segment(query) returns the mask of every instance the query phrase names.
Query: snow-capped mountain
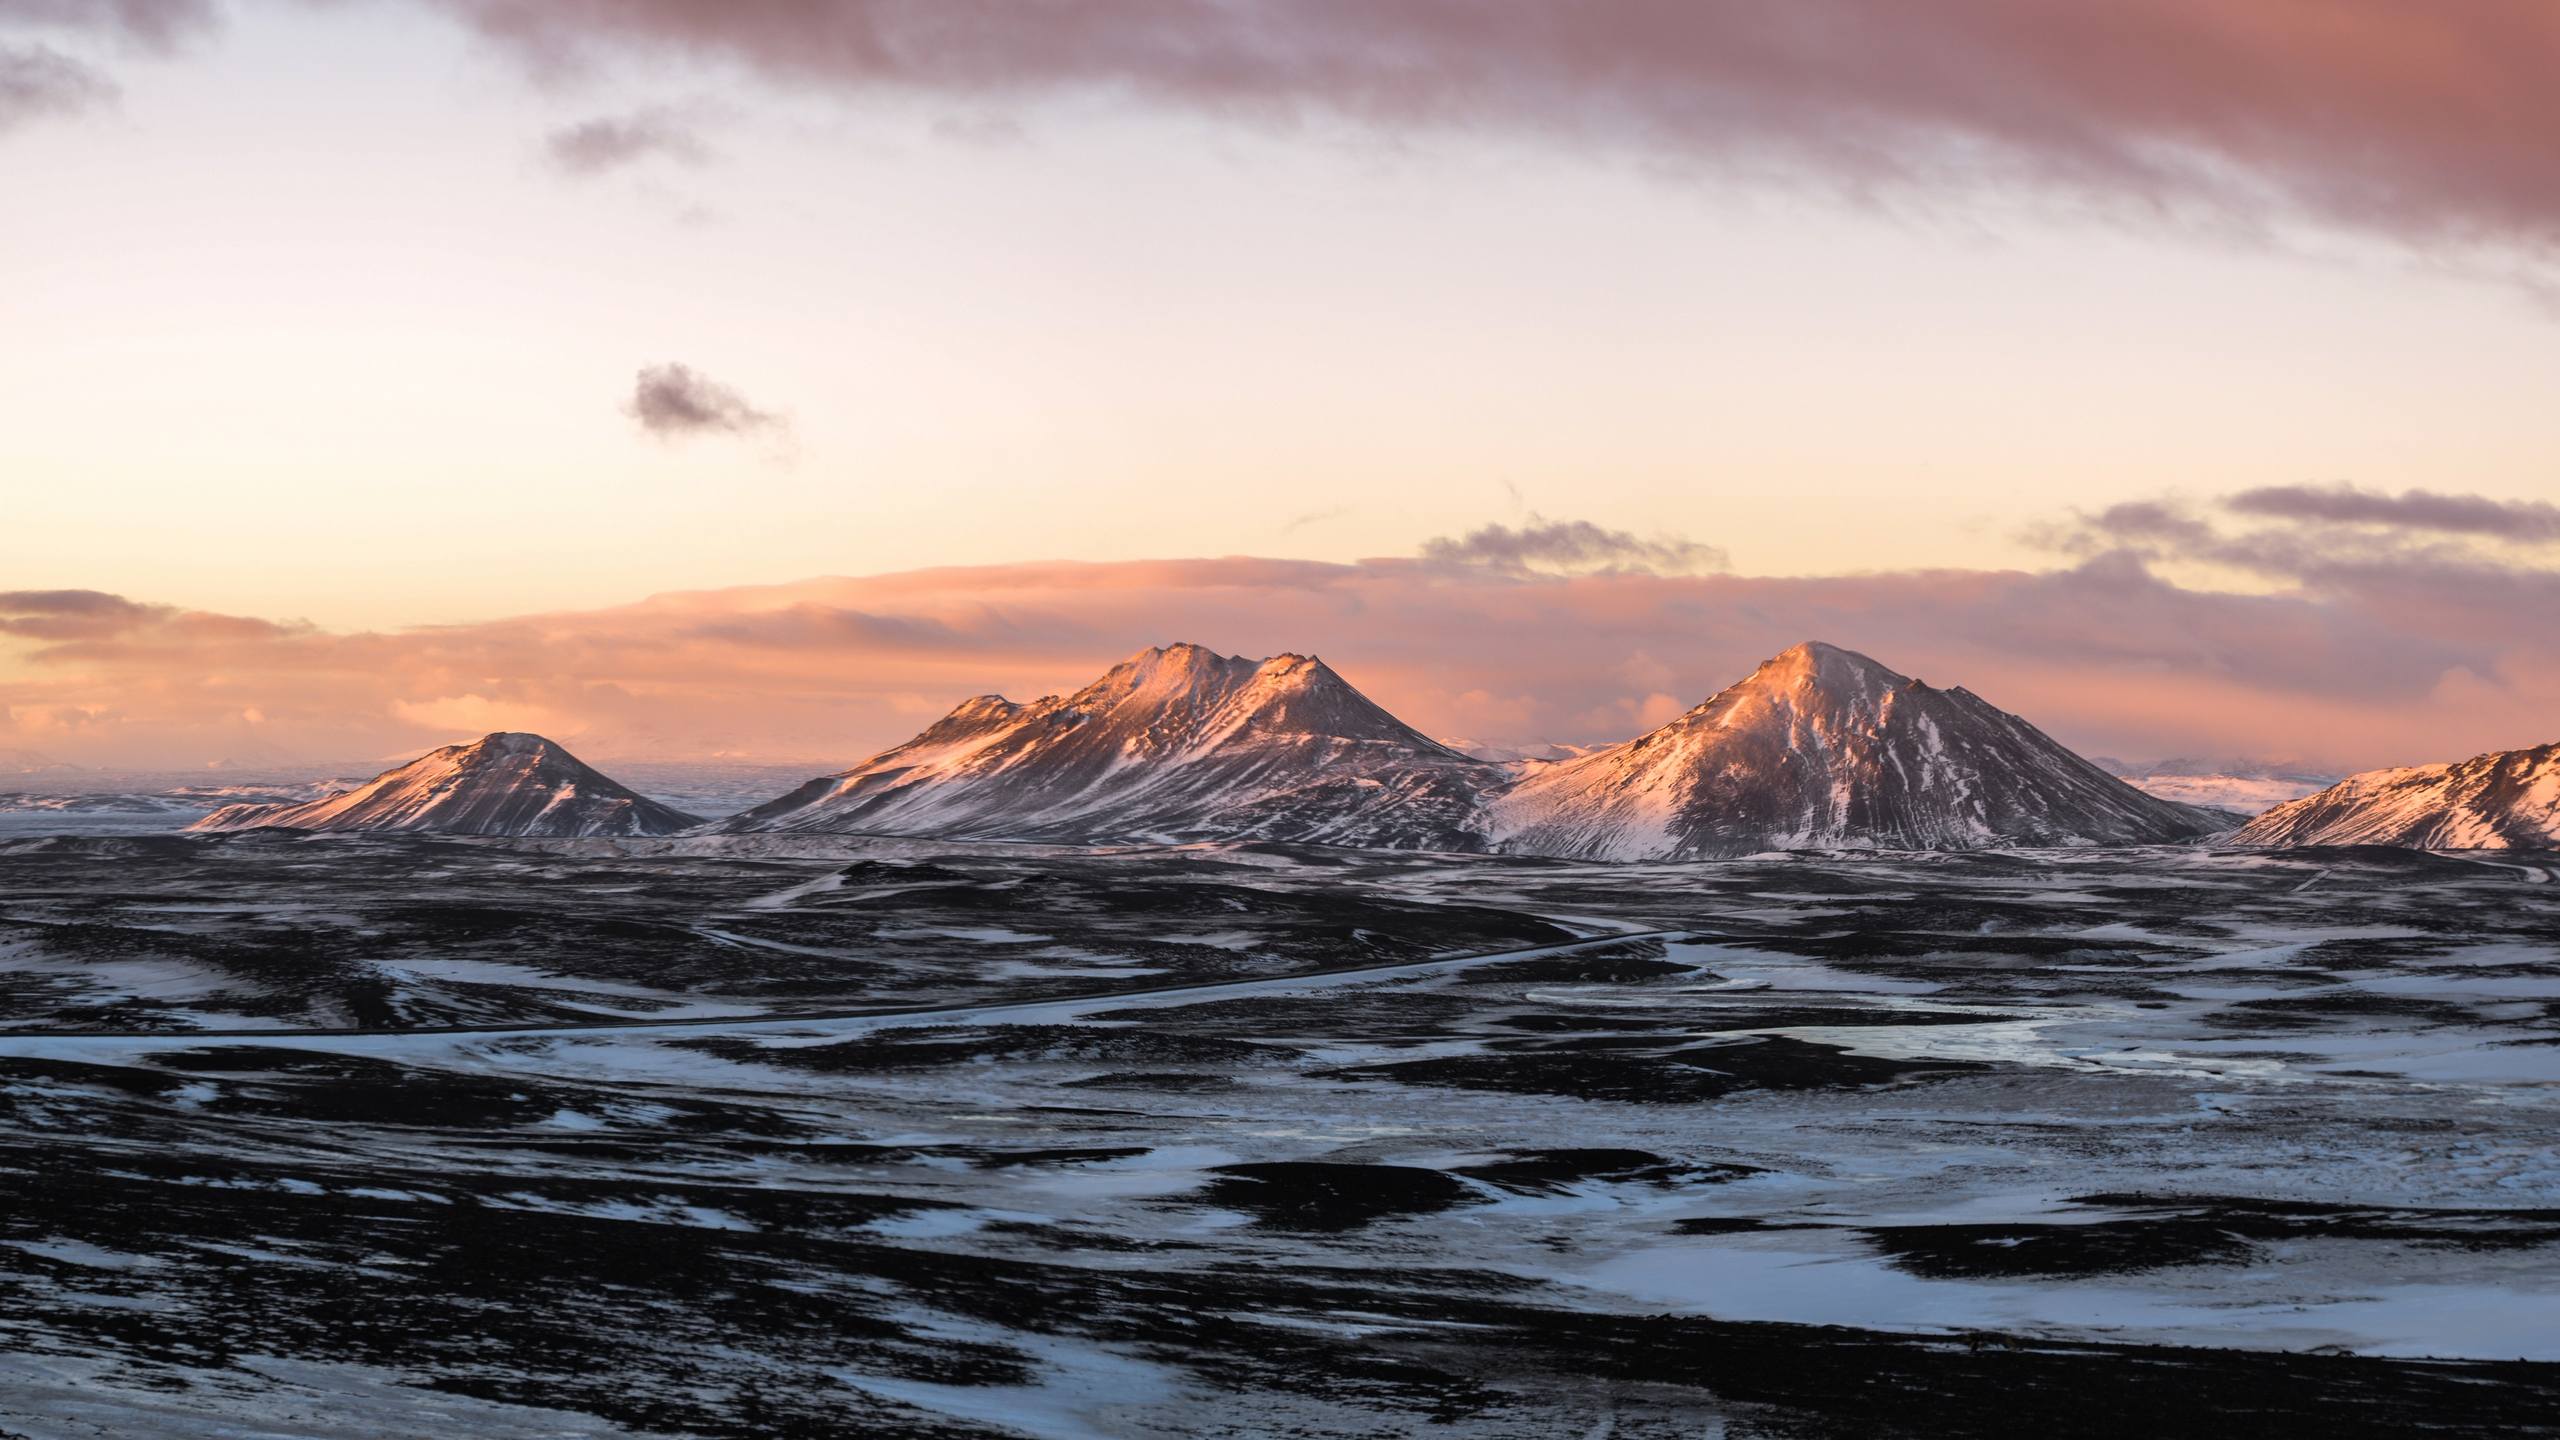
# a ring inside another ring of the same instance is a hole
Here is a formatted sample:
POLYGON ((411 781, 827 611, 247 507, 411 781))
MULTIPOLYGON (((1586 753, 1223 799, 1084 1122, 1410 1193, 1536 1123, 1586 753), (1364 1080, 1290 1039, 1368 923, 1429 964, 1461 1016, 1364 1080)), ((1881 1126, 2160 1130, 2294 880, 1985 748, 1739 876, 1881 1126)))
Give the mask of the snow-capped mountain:
POLYGON ((1577 759, 1529 768, 1516 785, 1488 802, 1480 822, 1490 844, 1505 852, 1611 860, 1719 857, 1790 848, 1969 848, 1997 844, 2136 844, 2191 839, 2229 829, 2237 820, 2146 795, 1966 690, 1931 688, 1852 651, 1807 642, 1773 657, 1748 678, 1651 733, 1577 759))
POLYGON ((82 768, 29 750, 13 748, 0 748, 0 775, 31 776, 50 776, 76 773, 82 768))
POLYGON ((1396 720, 1314 657, 1286 654, 1258 661, 1178 643, 1138 653, 1072 695, 1022 704, 992 695, 971 699, 910 741, 723 823, 727 832, 818 831, 1078 841, 1176 841, 1253 838, 1404 848, 1481 849, 1465 825, 1485 790, 1503 783, 1502 768, 1445 747, 1396 720))
POLYGON ((341 831, 419 831, 458 834, 526 836, 621 836, 670 834, 701 824, 699 819, 639 795, 584 764, 556 743, 538 735, 499 731, 472 743, 441 748, 344 792, 298 804, 228 805, 186 828, 213 831, 271 827, 341 831))
POLYGON ((2268 811, 2229 839, 2234 846, 2383 845, 2430 849, 2560 849, 2560 742, 2535 748, 2484 754, 2462 762, 2371 771, 2353 775, 2327 789, 2268 811))

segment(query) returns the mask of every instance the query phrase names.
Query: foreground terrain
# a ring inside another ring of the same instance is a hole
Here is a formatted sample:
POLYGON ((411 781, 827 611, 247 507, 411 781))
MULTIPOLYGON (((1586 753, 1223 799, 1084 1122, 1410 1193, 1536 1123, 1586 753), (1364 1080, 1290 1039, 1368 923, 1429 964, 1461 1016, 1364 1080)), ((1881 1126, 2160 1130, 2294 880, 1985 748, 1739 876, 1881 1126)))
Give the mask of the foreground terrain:
POLYGON ((515 843, 258 833, 0 840, 0 1435, 1429 1435, 2528 1434, 2560 1422, 2560 903, 2549 860, 2491 864, 2395 851, 2063 851, 1765 857, 1705 865, 1610 866, 1249 846, 1109 851, 784 837, 515 843))

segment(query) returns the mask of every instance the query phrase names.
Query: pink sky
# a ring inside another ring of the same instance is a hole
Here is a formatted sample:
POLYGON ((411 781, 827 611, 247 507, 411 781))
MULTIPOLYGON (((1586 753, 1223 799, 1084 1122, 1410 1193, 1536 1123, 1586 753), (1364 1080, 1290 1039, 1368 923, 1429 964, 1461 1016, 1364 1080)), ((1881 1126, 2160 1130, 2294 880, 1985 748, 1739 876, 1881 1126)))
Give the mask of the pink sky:
POLYGON ((902 738, 965 693, 1061 690, 1139 646, 1185 638, 1232 652, 1314 651, 1426 730, 1504 745, 1618 739, 1699 700, 1787 643, 1818 637, 1987 696, 2097 753, 2237 752, 2354 766, 2552 740, 2560 574, 2560 7, 2547 0, 1938 0, 1099 0, 1020 6, 917 0, 0 0, 0 743, 102 764, 366 760, 503 724, 545 729, 601 754, 738 752, 830 764, 902 738))

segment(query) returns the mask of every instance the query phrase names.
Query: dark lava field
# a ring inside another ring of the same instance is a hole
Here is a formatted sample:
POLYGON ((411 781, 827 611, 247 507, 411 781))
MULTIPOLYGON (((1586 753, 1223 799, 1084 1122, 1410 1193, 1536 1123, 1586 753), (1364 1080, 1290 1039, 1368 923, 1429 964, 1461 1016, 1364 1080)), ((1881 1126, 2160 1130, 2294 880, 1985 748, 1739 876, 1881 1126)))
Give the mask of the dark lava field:
POLYGON ((1592 1436, 2477 1435, 2560 1433, 2560 888, 2548 859, 2493 863, 2384 850, 2236 853, 2183 849, 1785 855, 1710 864, 1617 866, 1238 845, 1116 851, 788 838, 517 842, 254 833, 0 840, 0 1437, 1592 1436))

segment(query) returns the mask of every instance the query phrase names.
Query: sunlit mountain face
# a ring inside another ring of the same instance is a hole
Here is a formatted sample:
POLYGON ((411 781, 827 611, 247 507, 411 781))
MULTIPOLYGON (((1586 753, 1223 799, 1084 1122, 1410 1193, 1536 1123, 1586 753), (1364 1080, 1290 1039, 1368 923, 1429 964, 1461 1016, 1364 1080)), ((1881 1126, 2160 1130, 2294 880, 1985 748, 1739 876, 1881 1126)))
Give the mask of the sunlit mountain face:
POLYGON ((2351 776, 2329 788, 2270 810, 2233 837, 2233 844, 2275 846, 2383 845, 2440 850, 2560 851, 2560 742, 2536 748, 2483 755, 2461 762, 2380 770, 2351 776))
POLYGON ((445 747, 342 792, 295 804, 238 804, 215 810, 187 828, 206 832, 262 828, 383 832, 412 831, 462 835, 537 836, 668 835, 695 826, 700 820, 630 791, 540 735, 497 732, 471 744, 445 747))

